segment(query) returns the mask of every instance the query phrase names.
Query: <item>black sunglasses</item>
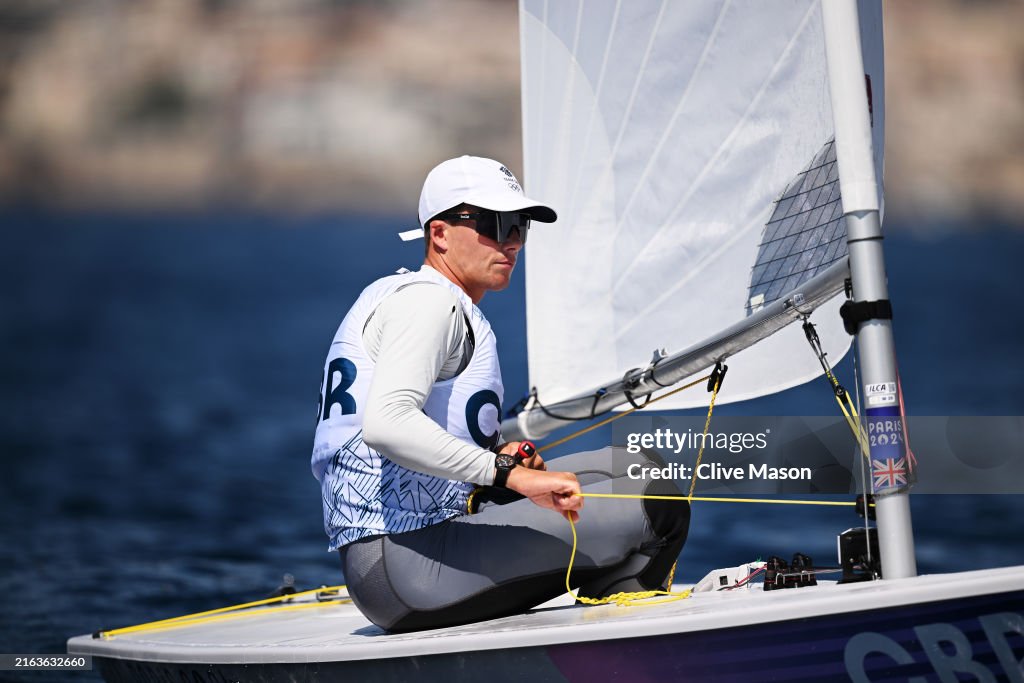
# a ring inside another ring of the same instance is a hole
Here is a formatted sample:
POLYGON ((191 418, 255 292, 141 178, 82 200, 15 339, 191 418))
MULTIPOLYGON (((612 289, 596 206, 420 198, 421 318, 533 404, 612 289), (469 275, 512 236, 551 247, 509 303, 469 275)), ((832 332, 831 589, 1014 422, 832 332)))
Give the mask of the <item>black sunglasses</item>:
POLYGON ((531 220, 530 215, 522 212, 502 212, 487 210, 455 212, 441 214, 446 218, 460 220, 475 220, 475 230, 480 234, 502 244, 508 240, 513 229, 517 229, 522 243, 526 242, 531 220))

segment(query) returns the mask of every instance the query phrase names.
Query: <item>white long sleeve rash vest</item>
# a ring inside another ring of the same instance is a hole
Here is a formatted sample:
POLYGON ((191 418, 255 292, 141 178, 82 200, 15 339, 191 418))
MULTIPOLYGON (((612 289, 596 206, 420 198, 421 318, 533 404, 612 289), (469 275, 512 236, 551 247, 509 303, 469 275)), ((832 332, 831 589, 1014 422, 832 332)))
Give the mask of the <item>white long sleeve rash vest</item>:
POLYGON ((363 440, 369 445, 403 467, 444 478, 486 485, 493 483, 495 470, 493 453, 453 436, 421 411, 435 382, 455 377, 468 364, 473 351, 462 306, 454 293, 447 288, 426 283, 415 283, 387 296, 377 307, 365 325, 362 338, 366 350, 375 363, 363 424, 363 440))

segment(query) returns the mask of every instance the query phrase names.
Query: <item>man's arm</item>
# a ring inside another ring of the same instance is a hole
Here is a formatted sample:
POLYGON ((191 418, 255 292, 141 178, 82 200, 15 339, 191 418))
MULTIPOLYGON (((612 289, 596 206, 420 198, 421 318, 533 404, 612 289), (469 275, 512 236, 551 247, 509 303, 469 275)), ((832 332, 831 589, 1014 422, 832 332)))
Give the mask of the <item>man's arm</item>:
POLYGON ((460 364, 466 325, 461 306, 455 295, 443 287, 430 284, 417 284, 403 289, 387 297, 378 307, 368 325, 364 340, 376 364, 368 395, 363 427, 363 441, 403 467, 441 477, 480 484, 492 484, 495 472, 493 453, 465 442, 447 432, 422 412, 429 392, 444 369, 449 371, 460 364))
MULTIPOLYGON (((376 365, 368 396, 363 428, 363 441, 404 467, 436 476, 484 485, 492 485, 495 475, 494 454, 452 436, 422 412, 427 396, 440 373, 445 376, 464 365, 462 356, 465 324, 461 307, 456 297, 441 287, 417 284, 396 292, 382 302, 367 327, 364 340, 376 365)), ((538 457, 531 467, 515 467, 511 473, 506 486, 540 505, 577 520, 583 503, 577 478, 573 473, 544 471, 543 461, 538 457)))

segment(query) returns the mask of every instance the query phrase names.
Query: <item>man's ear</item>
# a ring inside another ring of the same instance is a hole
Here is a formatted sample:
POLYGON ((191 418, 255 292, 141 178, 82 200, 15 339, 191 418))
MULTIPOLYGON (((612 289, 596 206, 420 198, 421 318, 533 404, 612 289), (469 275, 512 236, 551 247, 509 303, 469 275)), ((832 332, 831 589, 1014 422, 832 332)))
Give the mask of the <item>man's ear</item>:
POLYGON ((433 246, 436 253, 445 254, 448 248, 446 228, 449 226, 443 221, 436 218, 430 222, 428 226, 426 237, 433 246))

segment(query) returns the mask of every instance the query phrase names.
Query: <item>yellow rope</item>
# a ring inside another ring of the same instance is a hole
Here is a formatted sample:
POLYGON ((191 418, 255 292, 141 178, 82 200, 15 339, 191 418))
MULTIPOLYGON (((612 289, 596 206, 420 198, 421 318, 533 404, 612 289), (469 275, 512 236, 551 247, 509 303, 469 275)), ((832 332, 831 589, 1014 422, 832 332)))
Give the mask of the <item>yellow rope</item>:
POLYGON ((287 605, 243 612, 241 610, 264 605, 291 600, 296 598, 313 594, 322 594, 339 593, 347 587, 342 585, 319 588, 206 611, 187 615, 160 620, 123 628, 101 631, 99 635, 105 639, 118 635, 200 624, 240 617, 325 606, 352 602, 349 598, 332 599, 328 601, 287 605))
POLYGON ((826 375, 836 390, 841 389, 846 398, 849 407, 849 411, 844 405, 838 394, 834 393, 835 398, 865 458, 870 458, 870 452, 868 439, 860 422, 858 413, 849 392, 842 388, 838 380, 826 363, 822 361, 823 367, 826 375))
MULTIPOLYGON (((718 497, 694 497, 696 480, 694 476, 687 496, 628 494, 578 493, 578 497, 626 499, 663 500, 717 502, 836 506, 856 506, 855 502, 796 500, 718 497)), ((581 596, 576 596, 576 601, 590 605, 616 604, 625 606, 637 604, 638 601, 661 595, 668 596, 668 599, 642 602, 643 605, 660 604, 688 598, 691 594, 690 590, 678 592, 655 590, 636 592, 622 592, 598 599, 581 596)), ((720 380, 717 380, 714 387, 704 428, 704 434, 694 468, 695 472, 700 464, 717 394, 720 386, 720 380)), ((566 588, 568 592, 572 591, 570 579, 578 542, 575 524, 570 517, 573 539, 573 545, 566 576, 566 588)), ((677 564, 671 568, 666 586, 671 587, 677 564)), ((851 418, 847 415, 848 422, 852 423, 851 418)), ((855 430, 855 435, 862 436, 855 430)))
MULTIPOLYGON (((658 596, 668 596, 666 599, 644 602, 644 606, 660 604, 681 600, 690 597, 692 591, 688 589, 677 593, 669 591, 657 590, 634 592, 619 592, 603 598, 598 599, 581 596, 576 596, 575 600, 580 603, 591 605, 616 604, 622 606, 632 606, 636 601, 658 596)), ((570 577, 576 554, 578 542, 575 524, 569 517, 573 538, 573 546, 569 564, 566 575, 566 590, 571 594, 572 590, 570 582, 570 577)), ((674 565, 671 573, 674 573, 674 565)))
MULTIPOLYGON (((706 442, 710 423, 715 402, 721 383, 721 379, 719 376, 716 380, 709 406, 700 447, 698 453, 693 472, 696 473, 699 467, 706 442)), ((691 483, 688 495, 688 499, 692 499, 697 479, 695 475, 691 480, 691 483)))
POLYGON ((473 503, 476 495, 484 488, 476 485, 468 497, 466 503, 466 514, 470 515, 474 514, 474 510, 473 503))
POLYGON ((846 419, 860 447, 862 453, 865 458, 870 459, 870 451, 868 438, 859 420, 859 416, 850 394, 844 390, 844 394, 849 405, 849 412, 837 395, 836 400, 846 419))
MULTIPOLYGON (((626 494, 577 493, 579 497, 687 501, 780 504, 803 505, 839 506, 849 507, 856 506, 854 502, 795 500, 756 499, 721 497, 708 497, 626 494)), ((661 595, 668 596, 667 599, 642 602, 643 606, 661 604, 691 597, 692 590, 688 589, 680 592, 655 590, 638 592, 622 592, 598 599, 581 596, 576 596, 576 602, 591 605, 616 604, 622 606, 631 606, 642 600, 661 595)), ((570 579, 578 545, 578 540, 575 524, 570 517, 573 540, 573 544, 569 563, 566 574, 566 591, 572 593, 570 579)), ((672 565, 666 586, 671 587, 677 564, 672 565)))
POLYGON ((712 502, 753 503, 831 506, 856 506, 857 502, 846 501, 783 500, 777 499, 746 498, 683 496, 628 494, 579 493, 575 496, 590 498, 612 498, 635 499, 666 500, 712 502))
MULTIPOLYGON (((582 493, 576 494, 580 497, 684 501, 748 503, 833 506, 853 507, 855 502, 797 500, 719 497, 694 497, 696 481, 694 476, 687 496, 582 493)), ((638 592, 622 592, 598 599, 576 595, 576 602, 592 605, 614 604, 623 605, 633 605, 638 601, 661 595, 669 597, 663 600, 642 602, 643 605, 659 604, 688 598, 692 594, 690 590, 678 592, 654 590, 638 592)), ((655 402, 701 383, 714 375, 709 375, 652 399, 646 403, 587 427, 538 449, 538 452, 561 445, 581 435, 629 415, 655 402)), ((849 405, 849 411, 837 395, 837 401, 863 453, 868 454, 868 442, 855 407, 848 393, 844 391, 849 405)), ((694 470, 700 465, 716 399, 721 383, 720 378, 715 382, 704 427, 704 433, 695 463, 694 470)), ((578 542, 575 524, 570 517, 573 540, 573 546, 566 574, 566 591, 571 593, 571 574, 576 555, 578 542)), ((670 570, 667 584, 670 589, 677 566, 676 562, 670 570)), ((838 381, 830 370, 826 368, 826 374, 835 387, 839 387, 838 381)))
MULTIPOLYGON (((654 590, 650 591, 628 592, 617 593, 599 599, 576 595, 576 602, 592 605, 615 604, 624 606, 633 605, 638 601, 661 595, 668 596, 667 599, 641 603, 645 605, 661 604, 688 598, 691 593, 690 589, 678 593, 670 591, 654 590)), ((694 500, 693 495, 696 478, 691 481, 688 497, 643 495, 591 494, 576 494, 583 497, 626 498, 682 500, 694 500)), ((715 383, 704 428, 704 433, 694 469, 700 464, 716 398, 721 384, 721 378, 717 377, 715 383)), ((577 548, 577 536, 574 522, 570 516, 573 538, 573 547, 566 575, 566 588, 571 594, 570 578, 577 548)), ((715 375, 710 375, 667 393, 646 403, 643 407, 677 392, 696 385, 715 375)), ((678 563, 674 563, 669 572, 667 587, 671 588, 671 583, 678 563)), ((635 406, 632 410, 604 421, 606 423, 627 415, 641 408, 635 406)), ((579 434, 575 434, 552 445, 557 445, 579 434)))

